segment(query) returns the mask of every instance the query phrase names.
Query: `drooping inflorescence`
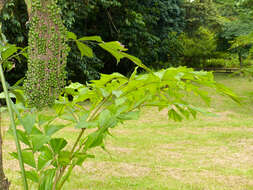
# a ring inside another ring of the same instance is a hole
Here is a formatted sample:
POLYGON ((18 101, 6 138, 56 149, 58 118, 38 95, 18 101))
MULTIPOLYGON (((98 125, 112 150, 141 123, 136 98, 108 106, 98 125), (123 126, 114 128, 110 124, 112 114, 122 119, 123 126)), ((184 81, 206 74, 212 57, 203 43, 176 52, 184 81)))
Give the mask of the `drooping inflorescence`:
POLYGON ((25 92, 29 105, 34 106, 39 108, 53 104, 56 98, 60 93, 65 82, 66 71, 65 70, 68 52, 69 52, 69 48, 66 43, 67 37, 67 31, 63 24, 60 14, 60 9, 57 7, 56 0, 32 0, 32 10, 30 16, 29 43, 28 52, 28 69, 24 83, 25 92))

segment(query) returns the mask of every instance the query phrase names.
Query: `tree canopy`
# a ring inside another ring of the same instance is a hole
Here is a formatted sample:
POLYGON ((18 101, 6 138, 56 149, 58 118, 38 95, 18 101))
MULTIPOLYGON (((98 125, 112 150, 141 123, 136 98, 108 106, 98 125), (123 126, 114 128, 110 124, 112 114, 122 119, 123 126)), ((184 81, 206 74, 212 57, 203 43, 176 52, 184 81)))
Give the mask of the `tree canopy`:
MULTIPOLYGON (((233 62, 233 65, 239 64, 238 51, 231 50, 234 40, 241 36, 249 35, 253 30, 253 26, 251 20, 253 11, 250 7, 253 1, 249 0, 238 1, 228 0, 196 0, 192 1, 182 0, 146 0, 136 1, 114 0, 91 0, 87 1, 79 0, 58 0, 58 6, 60 7, 64 25, 68 31, 74 32, 78 37, 85 36, 99 35, 106 41, 120 41, 128 48, 130 53, 141 58, 146 65, 155 69, 166 68, 170 66, 184 65, 197 68, 202 67, 206 67, 210 64, 214 66, 229 66, 228 62, 233 62), (206 43, 205 38, 199 36, 200 30, 205 31, 206 35, 212 38, 214 44, 208 53, 202 51, 200 46, 206 43), (192 41, 194 44, 192 51, 192 55, 189 56, 190 50, 187 50, 188 46, 182 40, 183 36, 189 38, 188 42, 192 41), (201 59, 184 59, 187 57, 198 57, 201 59), (217 64, 217 60, 222 63, 217 64)), ((98 48, 90 41, 88 45, 94 49, 94 58, 84 57, 80 58, 80 53, 75 43, 69 42, 71 49, 68 57, 67 68, 68 80, 82 82, 97 78, 99 78, 99 72, 111 73, 117 71, 126 74, 131 73, 135 66, 127 60, 123 60, 117 65, 113 64, 114 58, 106 52, 98 48)), ((1 20, 3 24, 2 29, 7 37, 8 41, 22 47, 27 46, 28 40, 28 30, 30 27, 25 2, 22 0, 10 0, 6 2, 1 15, 1 20)), ((7 80, 13 82, 23 77, 27 68, 26 62, 22 60, 16 63, 15 68, 7 74, 7 80)), ((249 42, 249 46, 242 47, 244 59, 247 58, 249 48, 251 47, 249 42)))

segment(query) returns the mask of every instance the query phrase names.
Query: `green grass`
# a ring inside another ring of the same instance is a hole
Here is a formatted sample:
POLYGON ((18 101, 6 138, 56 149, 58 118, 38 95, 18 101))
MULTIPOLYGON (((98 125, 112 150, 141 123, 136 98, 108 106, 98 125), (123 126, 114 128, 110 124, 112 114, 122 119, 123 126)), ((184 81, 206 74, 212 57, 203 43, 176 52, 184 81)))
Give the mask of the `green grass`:
MULTIPOLYGON (((217 81, 224 84, 234 90, 238 95, 242 97, 242 106, 238 105, 228 98, 220 96, 212 92, 213 101, 210 109, 218 115, 214 117, 199 116, 196 120, 191 119, 180 123, 173 122, 167 120, 166 111, 158 112, 153 109, 147 109, 143 111, 141 118, 137 121, 132 121, 120 126, 112 131, 113 137, 107 137, 107 148, 110 154, 105 152, 100 149, 95 149, 90 152, 96 154, 96 158, 88 160, 83 166, 76 169, 72 176, 70 181, 65 185, 65 190, 181 190, 253 190, 253 83, 244 78, 236 77, 230 77, 222 75, 216 75, 217 81)), ((19 175, 13 168, 19 169, 16 161, 11 160, 10 156, 5 151, 6 174, 12 182, 11 190, 21 189, 19 175)), ((59 134, 71 140, 75 138, 74 129, 69 128, 59 134)), ((9 136, 5 134, 5 150, 13 150, 14 146, 9 136)), ((198 105, 204 105, 195 98, 191 99, 198 105)), ((7 125, 7 121, 2 122, 3 125, 7 125)), ((6 118, 6 115, 1 117, 6 118)))

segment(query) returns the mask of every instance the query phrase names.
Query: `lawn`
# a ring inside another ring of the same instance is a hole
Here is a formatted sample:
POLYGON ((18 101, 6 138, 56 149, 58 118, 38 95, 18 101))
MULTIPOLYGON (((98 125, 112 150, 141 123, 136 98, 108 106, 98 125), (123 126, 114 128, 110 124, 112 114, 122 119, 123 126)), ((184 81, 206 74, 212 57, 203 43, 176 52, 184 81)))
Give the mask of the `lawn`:
MULTIPOLYGON (((200 115, 197 120, 190 119, 180 123, 167 120, 166 110, 159 113, 156 110, 148 109, 143 110, 140 120, 128 122, 111 131, 113 136, 107 138, 107 145, 108 153, 100 149, 94 149, 93 152, 97 158, 88 160, 83 166, 76 169, 69 182, 65 185, 65 190, 253 190, 253 82, 240 77, 231 77, 217 74, 216 79, 232 89, 242 98, 242 106, 238 105, 228 98, 220 96, 211 92, 213 99, 210 110, 218 115, 214 117, 200 115)), ((7 176, 12 181, 11 190, 21 189, 19 175, 16 171, 12 171, 18 169, 18 163, 11 158, 4 150, 6 172, 7 176)), ((60 136, 64 136, 69 139, 74 139, 77 134, 73 133, 76 129, 68 128, 57 134, 60 136)), ((14 146, 13 142, 8 134, 4 132, 4 138, 5 142, 4 147, 5 150, 14 150, 14 146)), ((2 115, 1 125, 6 127, 8 123, 6 115, 2 115)), ((195 98, 191 99, 199 105, 203 105, 195 98)))

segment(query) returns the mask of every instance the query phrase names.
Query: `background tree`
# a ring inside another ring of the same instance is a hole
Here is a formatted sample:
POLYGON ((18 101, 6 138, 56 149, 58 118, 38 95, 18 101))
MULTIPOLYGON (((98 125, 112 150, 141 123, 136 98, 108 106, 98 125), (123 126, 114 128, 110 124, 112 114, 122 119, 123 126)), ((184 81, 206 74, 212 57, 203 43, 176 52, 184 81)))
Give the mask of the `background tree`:
MULTIPOLYGON (((100 35, 106 41, 112 41, 116 40, 121 42, 126 45, 130 53, 138 57, 142 57, 145 64, 156 68, 166 67, 174 63, 163 64, 163 62, 174 60, 176 60, 178 55, 176 48, 172 48, 178 43, 176 35, 170 33, 181 33, 184 29, 184 9, 180 0, 164 0, 154 1, 156 0, 140 1, 91 0, 83 2, 83 0, 59 0, 57 5, 61 8, 63 21, 68 30, 74 32, 79 36, 100 35)), ((84 82, 91 79, 98 78, 101 71, 108 73, 116 71, 126 74, 134 69, 134 65, 129 63, 127 60, 123 60, 119 65, 112 64, 115 58, 100 50, 95 48, 95 54, 99 54, 99 57, 89 58, 86 57, 80 58, 80 53, 77 48, 75 43, 70 43, 71 51, 68 58, 67 69, 68 80, 84 82)), ((23 47, 27 44, 27 33, 29 25, 28 18, 26 11, 26 7, 23 0, 10 0, 6 5, 4 11, 1 18, 4 22, 4 31, 7 35, 7 39, 11 42, 23 47)), ((11 83, 11 79, 14 81, 23 76, 26 69, 26 65, 23 61, 21 64, 16 64, 16 68, 7 74, 7 78, 11 83)), ((89 45, 94 46, 91 42, 89 45)))
POLYGON ((214 56, 216 48, 216 41, 214 33, 205 28, 201 27, 200 26, 196 32, 195 32, 194 36, 190 36, 186 34, 181 34, 180 38, 183 48, 182 63, 188 66, 196 68, 202 68, 206 67, 206 64, 207 60, 214 56))

